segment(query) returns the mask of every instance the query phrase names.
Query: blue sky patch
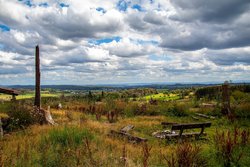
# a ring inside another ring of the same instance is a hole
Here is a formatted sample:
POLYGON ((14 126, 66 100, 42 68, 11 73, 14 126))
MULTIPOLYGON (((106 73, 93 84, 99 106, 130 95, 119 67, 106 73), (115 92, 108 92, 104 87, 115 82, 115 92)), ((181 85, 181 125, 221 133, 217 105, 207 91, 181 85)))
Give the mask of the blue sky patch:
POLYGON ((139 11, 143 11, 141 6, 137 4, 136 4, 132 6, 132 9, 135 9, 139 11))
POLYGON ((103 43, 109 43, 113 41, 116 41, 117 42, 121 40, 121 37, 113 37, 109 38, 105 38, 96 40, 90 40, 89 43, 92 44, 99 45, 103 43))
POLYGON ((0 30, 4 32, 10 31, 10 27, 9 27, 5 25, 0 24, 0 30))
POLYGON ((17 1, 21 2, 26 5, 30 7, 34 6, 34 4, 32 4, 30 0, 19 0, 17 1))
POLYGON ((126 11, 131 2, 130 1, 128 2, 125 0, 119 0, 118 4, 117 2, 117 7, 119 11, 126 11))
POLYGON ((62 7, 69 7, 69 5, 64 3, 63 3, 58 4, 62 7))
POLYGON ((104 8, 100 7, 97 7, 99 8, 96 8, 96 10, 103 13, 103 14, 107 12, 106 11, 104 8))
POLYGON ((0 43, 0 49, 1 51, 4 47, 4 45, 0 43))
POLYGON ((157 45, 160 43, 158 41, 154 40, 137 40, 138 43, 143 45, 144 44, 148 44, 157 45))
POLYGON ((48 7, 49 6, 47 2, 43 3, 40 3, 39 6, 42 7, 48 7))

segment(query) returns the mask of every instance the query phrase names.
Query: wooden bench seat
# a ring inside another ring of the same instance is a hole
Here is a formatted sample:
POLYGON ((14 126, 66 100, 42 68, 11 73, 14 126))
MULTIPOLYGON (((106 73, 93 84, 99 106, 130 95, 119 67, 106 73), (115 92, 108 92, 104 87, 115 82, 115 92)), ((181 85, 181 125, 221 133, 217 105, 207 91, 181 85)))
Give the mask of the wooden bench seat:
POLYGON ((164 135, 166 139, 179 138, 194 137, 198 139, 201 136, 205 136, 206 134, 205 132, 204 134, 204 129, 211 126, 211 124, 210 122, 206 122, 204 123, 187 123, 183 124, 171 123, 163 123, 161 124, 165 126, 167 125, 171 125, 171 131, 172 133, 164 135), (202 130, 199 132, 185 132, 184 134, 184 130, 191 129, 197 129, 199 128, 202 130), (175 131, 180 131, 177 133, 173 133, 175 131))
MULTIPOLYGON (((200 136, 200 132, 186 132, 188 133, 183 133, 181 137, 183 138, 190 137, 196 137, 196 138, 200 136)), ((176 134, 170 134, 166 135, 166 138, 170 139, 173 138, 179 138, 180 136, 178 133, 176 134)), ((208 134, 204 133, 203 132, 202 136, 206 136, 208 134)))

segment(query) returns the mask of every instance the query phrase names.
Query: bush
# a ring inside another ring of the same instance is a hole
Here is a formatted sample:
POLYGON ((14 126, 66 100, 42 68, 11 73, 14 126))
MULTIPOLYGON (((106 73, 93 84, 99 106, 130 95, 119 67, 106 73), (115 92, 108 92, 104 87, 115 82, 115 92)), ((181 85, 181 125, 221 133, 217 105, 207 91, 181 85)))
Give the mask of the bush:
POLYGON ((186 104, 176 104, 176 102, 173 106, 168 109, 168 113, 173 116, 181 117, 186 116, 189 114, 186 112, 187 108, 185 105, 186 104))
POLYGON ((199 112, 207 115, 219 117, 219 118, 223 116, 222 112, 221 111, 221 107, 217 106, 213 108, 208 108, 204 107, 199 109, 199 112))
POLYGON ((138 110, 139 112, 139 108, 137 104, 138 103, 131 103, 127 104, 127 105, 124 110, 124 115, 127 117, 132 117, 139 114, 138 110))
POLYGON ((236 117, 243 118, 250 118, 250 104, 248 103, 242 103, 244 104, 237 105, 235 108, 235 109, 234 113, 236 117))
POLYGON ((247 94, 238 90, 237 90, 232 93, 232 97, 237 101, 240 102, 238 101, 243 101, 247 96, 247 94))
POLYGON ((162 111, 162 105, 147 105, 146 107, 145 114, 148 115, 152 116, 159 115, 162 113, 165 113, 163 112, 162 111))
POLYGON ((21 128, 23 128, 35 123, 35 121, 32 115, 32 109, 25 107, 25 105, 21 105, 16 103, 13 103, 11 107, 8 109, 7 113, 9 117, 8 124, 7 126, 6 124, 6 129, 4 130, 10 131, 21 128))

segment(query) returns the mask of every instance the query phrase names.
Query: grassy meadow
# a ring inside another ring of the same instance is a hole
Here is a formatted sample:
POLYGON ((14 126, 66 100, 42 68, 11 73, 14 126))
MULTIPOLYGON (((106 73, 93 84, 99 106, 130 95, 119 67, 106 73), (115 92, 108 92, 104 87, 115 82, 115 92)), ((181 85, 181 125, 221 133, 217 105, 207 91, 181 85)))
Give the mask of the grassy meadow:
MULTIPOLYGON (((28 113, 31 108, 33 99, 22 99, 15 102, 4 102, 0 104, 0 117, 8 117, 14 119, 6 129, 6 133, 0 141, 0 166, 22 166, 61 167, 68 166, 72 167, 87 166, 118 167, 116 166, 137 167, 165 167, 169 166, 173 167, 181 166, 185 167, 204 166, 214 167, 215 166, 242 166, 247 167, 250 163, 250 154, 249 133, 250 121, 248 117, 237 117, 244 112, 249 112, 249 93, 234 93, 231 97, 233 107, 239 107, 235 111, 236 115, 234 119, 229 118, 220 114, 220 107, 219 105, 212 108, 201 106, 205 102, 215 101, 206 97, 199 99, 193 97, 177 100, 174 99, 170 101, 161 100, 162 94, 153 94, 141 97, 146 97, 145 101, 139 100, 131 101, 129 96, 124 96, 120 91, 118 96, 113 93, 97 93, 84 96, 50 97, 42 97, 42 107, 51 106, 51 114, 57 125, 53 126, 49 125, 40 125, 34 122, 28 113), (163 128, 160 122, 190 123, 211 122, 212 126, 204 130, 208 134, 198 140, 191 138, 184 140, 176 140, 168 141, 165 139, 159 139, 152 136, 153 132, 169 129, 171 127, 163 128), (110 130, 118 130, 127 125, 135 125, 134 129, 130 133, 135 136, 149 139, 146 143, 132 143, 122 137, 119 137, 110 135, 110 130), (116 111, 118 118, 113 121, 107 116, 108 111, 116 111), (195 113, 202 113, 216 118, 214 119, 204 118, 200 117, 197 119, 195 113), (148 103, 148 97, 152 97, 157 99, 157 104, 152 104, 148 103), (56 108, 58 103, 62 103, 63 109, 56 108)), ((173 93, 169 97, 180 97, 173 93)))

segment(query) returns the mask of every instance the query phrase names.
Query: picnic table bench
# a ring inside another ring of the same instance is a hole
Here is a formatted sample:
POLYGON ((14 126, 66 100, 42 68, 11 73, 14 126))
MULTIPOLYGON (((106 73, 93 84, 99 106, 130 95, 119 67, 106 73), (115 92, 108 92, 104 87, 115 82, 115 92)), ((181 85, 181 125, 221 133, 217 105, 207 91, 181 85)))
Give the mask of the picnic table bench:
POLYGON ((167 126, 167 125, 171 126, 171 133, 167 134, 165 134, 165 137, 166 139, 179 138, 193 137, 194 136, 197 140, 200 136, 204 136, 207 134, 204 131, 206 127, 210 127, 211 125, 211 123, 210 122, 200 123, 171 123, 163 122, 161 123, 163 126, 167 126), (184 130, 191 129, 197 129, 199 128, 202 130, 199 132, 185 132, 184 134, 184 130), (179 133, 174 133, 174 131, 179 131, 179 133))
POLYGON ((12 100, 15 100, 17 98, 15 97, 19 95, 19 92, 16 90, 5 88, 1 88, 0 86, 0 93, 11 95, 12 95, 12 100))

